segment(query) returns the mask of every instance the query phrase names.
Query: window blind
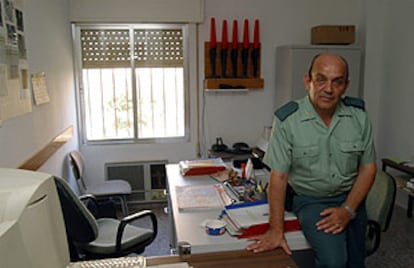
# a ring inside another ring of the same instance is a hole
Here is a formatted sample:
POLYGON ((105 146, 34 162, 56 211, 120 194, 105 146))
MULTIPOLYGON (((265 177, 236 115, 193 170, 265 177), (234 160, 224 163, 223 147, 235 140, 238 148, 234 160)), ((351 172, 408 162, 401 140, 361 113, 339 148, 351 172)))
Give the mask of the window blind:
MULTIPOLYGON (((117 29, 111 30, 81 29, 82 63, 82 68, 127 68, 131 67, 131 44, 128 30, 117 29)), ((183 41, 182 30, 178 29, 134 29, 134 49, 133 53, 135 62, 135 67, 183 67, 183 41)))

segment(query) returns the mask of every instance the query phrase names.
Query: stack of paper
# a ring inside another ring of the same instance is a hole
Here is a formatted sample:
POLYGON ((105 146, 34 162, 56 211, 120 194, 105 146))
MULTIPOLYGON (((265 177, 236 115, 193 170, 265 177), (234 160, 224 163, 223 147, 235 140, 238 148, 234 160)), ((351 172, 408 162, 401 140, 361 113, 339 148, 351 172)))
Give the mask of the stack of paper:
POLYGON ((212 185, 192 185, 176 186, 177 201, 179 210, 187 210, 187 211, 203 209, 209 209, 222 208, 226 205, 231 204, 231 199, 227 195, 224 190, 222 184, 216 184, 212 185))
MULTIPOLYGON (((223 212, 223 219, 227 223, 226 227, 228 232, 232 235, 238 236, 239 238, 243 238, 255 235, 263 234, 269 227, 268 221, 269 213, 269 208, 267 200, 258 200, 260 201, 240 203, 227 206, 223 212)), ((285 232, 301 230, 299 222, 297 218, 293 213, 285 212, 285 232)))
POLYGON ((206 175, 215 173, 226 169, 226 165, 225 164, 221 158, 218 158, 214 159, 208 159, 188 160, 184 160, 179 162, 180 171, 183 176, 200 175, 206 175))

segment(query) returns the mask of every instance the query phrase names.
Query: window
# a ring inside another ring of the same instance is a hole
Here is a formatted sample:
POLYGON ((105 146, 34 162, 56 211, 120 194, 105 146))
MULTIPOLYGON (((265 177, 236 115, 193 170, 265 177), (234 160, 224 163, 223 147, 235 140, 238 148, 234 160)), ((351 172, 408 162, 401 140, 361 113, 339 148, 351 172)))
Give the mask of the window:
POLYGON ((186 98, 187 93, 185 80, 185 26, 179 25, 135 25, 76 25, 75 30, 75 45, 77 58, 79 90, 78 89, 81 127, 85 142, 110 141, 124 141, 145 142, 184 139, 188 137, 186 111, 187 107, 186 98))

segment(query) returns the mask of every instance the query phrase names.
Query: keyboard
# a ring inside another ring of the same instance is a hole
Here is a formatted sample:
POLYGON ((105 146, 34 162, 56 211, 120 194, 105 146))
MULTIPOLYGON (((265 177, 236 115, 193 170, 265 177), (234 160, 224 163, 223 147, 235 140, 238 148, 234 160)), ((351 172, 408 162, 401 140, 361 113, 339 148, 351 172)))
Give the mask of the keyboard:
POLYGON ((75 262, 71 263, 66 267, 68 268, 145 268, 146 266, 146 261, 145 257, 141 256, 136 256, 138 257, 130 257, 112 258, 95 260, 75 262))

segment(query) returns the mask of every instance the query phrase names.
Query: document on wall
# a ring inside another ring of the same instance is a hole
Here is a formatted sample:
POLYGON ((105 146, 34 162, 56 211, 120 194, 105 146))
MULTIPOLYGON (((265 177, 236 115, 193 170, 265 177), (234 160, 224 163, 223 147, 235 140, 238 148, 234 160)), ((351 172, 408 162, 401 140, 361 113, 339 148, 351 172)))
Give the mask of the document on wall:
POLYGON ((37 73, 32 75, 32 80, 31 78, 34 99, 36 105, 39 105, 50 102, 48 91, 46 85, 46 77, 44 72, 40 72, 42 73, 37 73))

